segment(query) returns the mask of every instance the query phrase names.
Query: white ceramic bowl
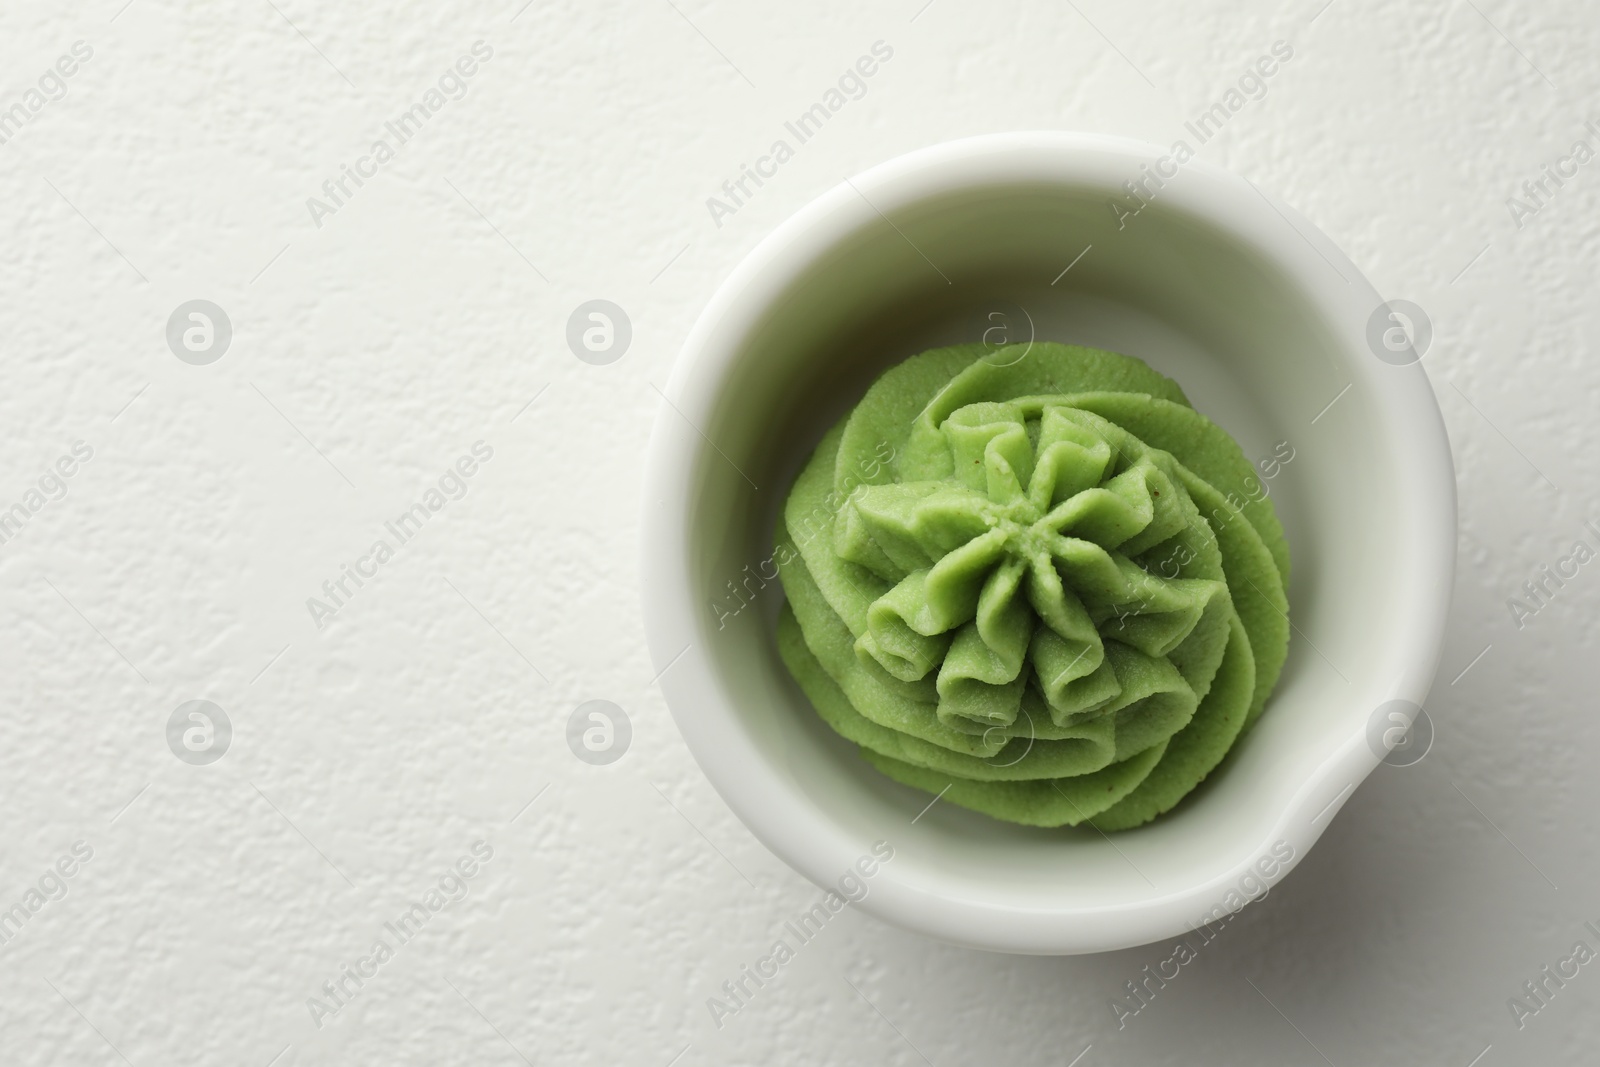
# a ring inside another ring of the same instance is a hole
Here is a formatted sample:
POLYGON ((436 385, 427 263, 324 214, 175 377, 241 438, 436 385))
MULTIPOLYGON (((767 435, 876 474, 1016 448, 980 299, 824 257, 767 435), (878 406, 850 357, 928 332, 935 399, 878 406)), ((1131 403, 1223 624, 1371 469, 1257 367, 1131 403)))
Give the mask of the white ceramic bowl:
POLYGON ((1241 178, 1191 160, 1136 213, 1124 186, 1165 155, 1158 147, 1098 136, 1028 132, 955 141, 889 161, 824 194, 769 235, 729 276, 699 318, 674 369, 649 447, 643 538, 644 608, 651 652, 676 723, 713 786, 766 847, 820 886, 830 887, 879 839, 896 851, 870 878, 860 907, 888 921, 958 944, 1017 953, 1086 953, 1152 942, 1232 912, 1298 862, 1383 753, 1368 740, 1373 714, 1394 699, 1422 704, 1438 662, 1456 547, 1453 467, 1436 400, 1420 365, 1376 356, 1367 336, 1382 299, 1324 234, 1241 178), (1083 343, 1138 356, 1181 383, 1196 407, 1230 431, 1252 459, 1295 454, 1268 482, 1292 547, 1291 642, 1288 663, 1264 715, 1207 782, 1174 811, 1144 828, 1107 837, 1092 830, 1036 830, 990 820, 887 780, 822 723, 789 677, 775 650, 774 622, 782 594, 771 560, 772 523, 803 460, 883 369, 929 346, 979 338, 992 308, 1021 306, 1037 338, 1083 343))

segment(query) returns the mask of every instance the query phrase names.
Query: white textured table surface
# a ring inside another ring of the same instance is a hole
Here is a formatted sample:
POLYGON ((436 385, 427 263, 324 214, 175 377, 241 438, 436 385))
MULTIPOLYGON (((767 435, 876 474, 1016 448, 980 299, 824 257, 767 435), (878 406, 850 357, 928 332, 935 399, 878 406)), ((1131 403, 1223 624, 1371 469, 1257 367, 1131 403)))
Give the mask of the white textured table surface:
POLYGON ((0 339, 9 384, 0 402, 0 664, 0 1059, 9 1065, 678 1064, 1511 1064, 1592 1062, 1600 967, 1570 962, 1577 941, 1600 953, 1594 707, 1600 563, 1528 600, 1522 586, 1596 536, 1596 226, 1600 164, 1566 160, 1578 139, 1599 149, 1600 19, 1581 0, 1145 4, 924 2, 795 4, 709 2, 320 5, 291 0, 8 5, 0 19, 0 339), (1198 152, 1286 198, 1341 244, 1384 294, 1425 307, 1435 331, 1427 359, 1460 469, 1461 557, 1452 627, 1430 709, 1438 741, 1419 765, 1378 768, 1298 869, 1135 1005, 1124 984, 1173 967, 1174 945, 1069 959, 1014 959, 943 947, 846 910, 736 1014, 714 1021, 706 1004, 820 895, 750 838, 691 761, 652 682, 636 598, 639 464, 675 351, 717 282, 774 224, 843 177, 903 151, 957 136, 1009 129, 1085 129, 1171 143, 1281 39, 1294 53, 1198 152), (566 743, 568 716, 592 698, 626 709, 632 745, 609 766, 581 762, 566 743), (606 366, 579 360, 565 342, 568 316, 597 297, 626 310, 632 344, 606 366), (204 366, 176 358, 165 324, 190 300, 211 300, 232 322, 228 348, 204 366), (785 130, 881 40, 886 59, 803 145, 785 130), (221 760, 222 732, 168 743, 168 719, 188 700, 214 701, 233 730, 221 760), (728 214, 706 203, 781 138, 796 150, 728 214), (427 521, 402 539, 385 526, 419 502, 427 521))

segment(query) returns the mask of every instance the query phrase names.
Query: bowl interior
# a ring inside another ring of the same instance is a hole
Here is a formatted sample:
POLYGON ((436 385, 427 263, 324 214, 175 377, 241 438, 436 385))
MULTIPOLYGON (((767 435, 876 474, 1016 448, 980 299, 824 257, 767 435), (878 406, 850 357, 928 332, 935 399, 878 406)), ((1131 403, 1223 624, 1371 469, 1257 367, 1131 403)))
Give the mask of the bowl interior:
MULTIPOLYGON (((1230 214, 1292 225, 1242 183, 1216 172, 1185 173, 1136 216, 1118 218, 1109 203, 1129 167, 1112 162, 1099 174, 1001 176, 940 183, 916 174, 861 179, 829 196, 807 225, 787 227, 729 283, 699 348, 721 354, 686 370, 677 393, 699 432, 685 510, 688 583, 711 606, 693 624, 721 700, 762 765, 770 813, 747 793, 733 805, 770 847, 820 882, 843 869, 868 841, 889 839, 898 853, 878 878, 902 900, 925 897, 1014 912, 1093 912, 1161 898, 1226 875, 1267 845, 1290 799, 1394 691, 1416 654, 1393 630, 1404 621, 1383 609, 1404 589, 1409 552, 1396 545, 1408 521, 1392 416, 1383 412, 1386 367, 1358 345, 1361 325, 1331 309, 1310 285, 1232 223, 1230 214), (1196 408, 1232 433, 1251 460, 1279 460, 1266 484, 1286 529, 1292 554, 1290 656, 1266 713, 1213 776, 1173 812, 1146 827, 1109 838, 1095 831, 1014 827, 942 803, 922 813, 931 798, 883 778, 819 720, 775 653, 774 624, 782 593, 771 562, 774 519, 813 445, 887 367, 931 346, 977 340, 999 323, 1018 342, 1031 338, 1087 344, 1137 356, 1180 383, 1196 408), (780 807, 801 812, 830 842, 807 851, 771 823, 780 807)), ((707 734, 685 729, 703 764, 707 734)), ((1351 285, 1329 261, 1326 287, 1351 285)))

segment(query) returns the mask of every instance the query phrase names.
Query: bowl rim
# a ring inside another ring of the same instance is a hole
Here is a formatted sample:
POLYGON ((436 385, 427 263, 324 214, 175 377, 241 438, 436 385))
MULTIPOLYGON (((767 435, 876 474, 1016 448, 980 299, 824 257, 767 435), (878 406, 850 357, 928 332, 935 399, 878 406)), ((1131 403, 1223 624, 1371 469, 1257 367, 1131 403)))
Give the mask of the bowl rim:
MULTIPOLYGON (((1130 173, 1168 153, 1158 145, 1100 134, 1043 131, 991 134, 945 142, 892 158, 836 185, 803 206, 759 242, 722 281, 688 334, 672 370, 650 436, 643 481, 641 594, 648 647, 664 698, 693 757, 725 802, 766 847, 822 889, 840 875, 841 858, 861 852, 860 844, 765 766, 696 635, 704 624, 689 572, 689 492, 707 444, 699 431, 743 345, 714 338, 741 337, 798 277, 866 219, 957 191, 1018 181, 1019 163, 1059 169, 1059 178, 1100 184, 1089 168, 1115 157, 1130 173)), ((1286 841, 1293 851, 1284 872, 1300 861, 1363 779, 1381 762, 1362 729, 1332 749, 1295 792, 1260 842, 1222 873, 1152 898, 1095 907, 1030 908, 936 892, 880 874, 860 907, 886 921, 951 943, 1003 952, 1041 954, 1096 952, 1144 944, 1188 931, 1250 873, 1259 857, 1286 841)), ((1356 338, 1340 347, 1341 370, 1381 386, 1369 390, 1381 427, 1408 459, 1397 475, 1408 565, 1391 626, 1408 649, 1392 697, 1423 705, 1440 659, 1453 582, 1457 533, 1454 467, 1439 405, 1420 362, 1398 368, 1355 353, 1356 338)), ((1353 302, 1376 308, 1384 299, 1336 245, 1298 212, 1237 175, 1199 159, 1184 164, 1185 179, 1162 197, 1213 225, 1272 265, 1331 324, 1347 318, 1353 302)))

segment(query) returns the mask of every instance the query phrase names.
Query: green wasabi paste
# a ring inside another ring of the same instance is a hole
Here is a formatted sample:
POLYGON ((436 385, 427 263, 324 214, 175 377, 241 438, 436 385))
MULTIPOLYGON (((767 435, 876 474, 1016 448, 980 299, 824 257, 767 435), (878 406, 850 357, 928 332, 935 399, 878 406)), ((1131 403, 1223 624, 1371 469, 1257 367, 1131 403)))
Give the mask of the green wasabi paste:
POLYGON ((1083 347, 1038 342, 997 351, 970 344, 921 353, 883 374, 849 415, 823 439, 790 491, 778 528, 776 556, 786 597, 777 632, 781 657, 822 718, 892 779, 1001 820, 1044 827, 1086 823, 1105 831, 1138 827, 1173 807, 1212 771, 1262 710, 1284 664, 1288 642, 1287 543, 1268 496, 1237 490, 1262 484, 1234 439, 1191 407, 1178 386, 1135 358, 1083 347))

